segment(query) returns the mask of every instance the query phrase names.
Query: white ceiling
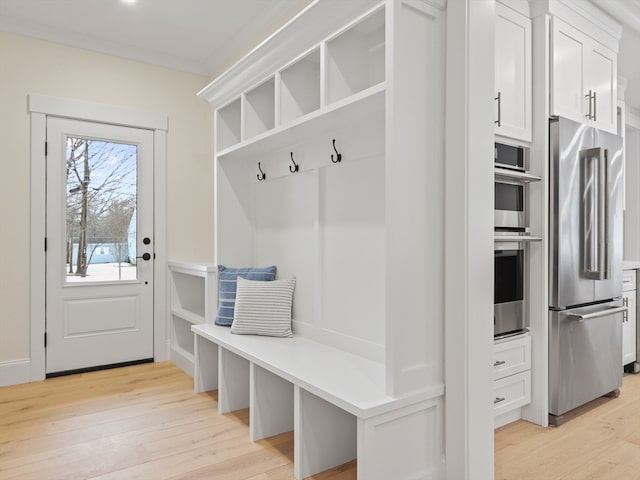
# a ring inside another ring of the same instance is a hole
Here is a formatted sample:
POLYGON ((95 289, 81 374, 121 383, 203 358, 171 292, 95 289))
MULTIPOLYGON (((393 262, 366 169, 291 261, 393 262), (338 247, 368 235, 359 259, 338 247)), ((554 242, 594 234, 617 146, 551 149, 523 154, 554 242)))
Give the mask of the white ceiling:
POLYGON ((262 40, 308 4, 312 0, 138 0, 134 3, 120 0, 0 0, 0 31, 8 31, 58 43, 74 46, 198 74, 209 75, 218 72, 262 40))
MULTIPOLYGON (((309 4, 313 0, 137 0, 134 4, 121 0, 0 0, 0 30, 23 34, 45 40, 69 45, 208 76, 219 73, 242 54, 248 51, 268 35, 309 4)), ((627 103, 640 111, 640 63, 638 55, 640 48, 640 0, 591 0, 594 4, 606 10, 624 24, 623 35, 620 46, 619 71, 628 81, 626 96, 627 103)))

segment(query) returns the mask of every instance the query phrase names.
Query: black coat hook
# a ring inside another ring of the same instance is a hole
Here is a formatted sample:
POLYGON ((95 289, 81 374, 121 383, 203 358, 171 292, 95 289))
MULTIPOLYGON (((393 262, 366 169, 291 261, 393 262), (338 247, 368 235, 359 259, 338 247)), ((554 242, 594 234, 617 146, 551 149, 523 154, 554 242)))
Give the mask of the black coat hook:
POLYGON ((266 179, 266 173, 261 170, 261 164, 262 163, 258 162, 258 168, 260 172, 261 173, 257 175, 257 179, 260 181, 262 181, 266 179))
POLYGON ((289 166, 289 169, 291 173, 295 173, 298 172, 299 168, 299 165, 295 163, 294 159, 293 158, 293 152, 290 153, 291 157, 291 160, 293 164, 293 166, 289 166))
POLYGON ((336 154, 336 158, 334 161, 334 157, 333 153, 331 156, 331 160, 333 163, 337 163, 341 162, 342 158, 342 154, 337 151, 335 144, 336 140, 334 139, 333 139, 333 148, 336 154))

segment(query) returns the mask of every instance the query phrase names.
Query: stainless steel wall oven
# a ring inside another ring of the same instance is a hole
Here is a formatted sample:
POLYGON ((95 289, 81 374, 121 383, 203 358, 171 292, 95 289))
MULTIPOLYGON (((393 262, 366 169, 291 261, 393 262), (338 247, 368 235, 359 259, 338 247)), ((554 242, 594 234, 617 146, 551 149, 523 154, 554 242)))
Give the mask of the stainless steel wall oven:
POLYGON ((526 168, 528 161, 528 149, 520 146, 514 146, 505 144, 495 143, 495 159, 494 224, 496 231, 505 231, 524 232, 528 229, 527 198, 527 173, 526 168))
POLYGON ((528 328, 528 317, 525 313, 525 302, 526 280, 525 270, 526 262, 526 249, 517 242, 504 242, 496 245, 494 253, 494 336, 498 337, 521 333, 528 328))
POLYGON ((524 231, 528 226, 526 211, 525 186, 524 183, 496 176, 495 183, 495 193, 494 226, 496 230, 501 230, 524 231))
POLYGON ((527 152, 524 147, 498 143, 494 143, 494 162, 496 167, 510 169, 525 172, 526 168, 525 162, 529 159, 526 158, 527 152))

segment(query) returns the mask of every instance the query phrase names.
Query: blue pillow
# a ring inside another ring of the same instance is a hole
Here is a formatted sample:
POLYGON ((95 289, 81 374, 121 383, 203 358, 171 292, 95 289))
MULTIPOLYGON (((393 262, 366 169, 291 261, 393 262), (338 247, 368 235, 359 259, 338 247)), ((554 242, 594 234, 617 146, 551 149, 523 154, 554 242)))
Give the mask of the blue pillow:
POLYGON ((216 325, 229 326, 233 323, 237 282, 238 276, 247 280, 262 281, 271 281, 275 280, 277 267, 273 266, 258 268, 234 268, 218 265, 218 306, 217 315, 215 321, 216 325))

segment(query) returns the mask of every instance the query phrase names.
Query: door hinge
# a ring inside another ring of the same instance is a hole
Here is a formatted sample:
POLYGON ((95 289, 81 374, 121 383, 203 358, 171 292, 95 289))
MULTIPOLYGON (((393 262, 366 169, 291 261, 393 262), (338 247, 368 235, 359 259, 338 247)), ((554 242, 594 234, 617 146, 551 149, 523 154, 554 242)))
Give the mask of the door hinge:
POLYGON ((44 336, 44 346, 46 349, 47 345, 47 334, 45 331, 44 336))
POLYGON ((44 250, 46 253, 47 249, 47 237, 45 237, 44 240, 44 250))
POLYGON ((45 158, 48 154, 48 142, 45 141, 44 150, 45 158))

